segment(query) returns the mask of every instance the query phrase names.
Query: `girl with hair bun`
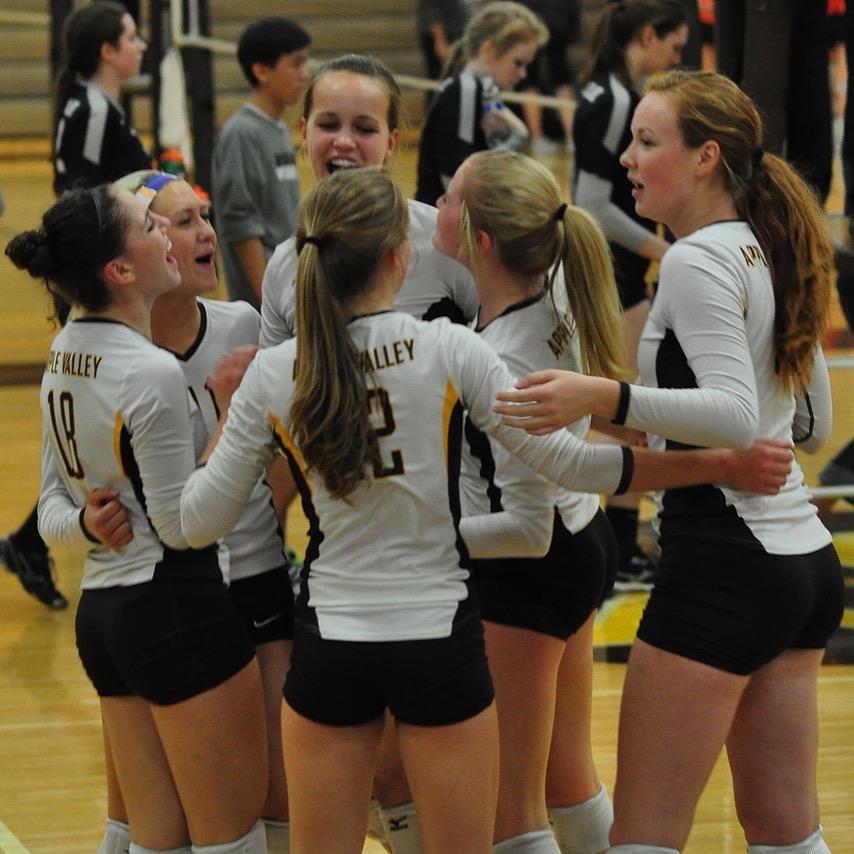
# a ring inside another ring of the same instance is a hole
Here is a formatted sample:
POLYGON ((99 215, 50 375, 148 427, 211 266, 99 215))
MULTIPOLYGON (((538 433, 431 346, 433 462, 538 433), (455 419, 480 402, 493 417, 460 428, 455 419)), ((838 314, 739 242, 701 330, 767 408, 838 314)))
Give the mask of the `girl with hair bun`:
MULTIPOLYGON (((815 452, 828 437, 831 426, 829 378, 820 347, 833 271, 833 252, 816 196, 784 160, 761 150, 762 122, 752 101, 734 82, 712 72, 673 72, 652 81, 632 120, 632 141, 620 159, 628 171, 638 214, 668 226, 677 239, 662 261, 659 288, 638 349, 643 386, 621 384, 610 379, 547 371, 523 379, 518 390, 499 396, 514 403, 535 401, 524 424, 503 404, 506 418, 539 433, 592 413, 647 432, 655 447, 743 446, 759 434, 815 452)), ((776 495, 759 496, 717 484, 694 490, 665 490, 660 503, 661 567, 633 645, 622 700, 611 851, 669 852, 685 846, 698 799, 722 748, 726 745, 738 813, 751 853, 819 854, 830 851, 820 832, 816 778, 818 674, 825 646, 841 620, 845 585, 830 534, 819 521, 796 463, 776 495)))
POLYGON ((100 700, 106 759, 125 804, 130 828, 108 823, 101 849, 116 850, 122 838, 132 854, 160 851, 264 853, 264 829, 259 819, 267 787, 262 692, 254 646, 232 605, 223 578, 216 546, 191 551, 181 532, 178 511, 180 492, 195 465, 189 398, 182 373, 174 357, 151 342, 151 313, 156 300, 175 291, 182 280, 166 232, 169 221, 146 208, 129 191, 102 186, 65 193, 44 216, 42 228, 15 236, 5 254, 78 310, 53 342, 41 387, 44 444, 38 526, 46 542, 87 548, 76 628, 78 654, 100 700))
MULTIPOLYGON (((394 309, 395 294, 403 285, 408 263, 408 203, 394 183, 378 169, 339 170, 318 184, 301 205, 295 243, 299 258, 296 307, 297 337, 255 355, 220 422, 223 430, 205 465, 189 477, 181 501, 182 530, 190 543, 201 548, 233 528, 261 472, 277 450, 287 455, 309 525, 309 540, 296 603, 293 653, 284 691, 283 738, 294 846, 305 854, 362 852, 369 795, 387 708, 394 717, 403 761, 418 811, 422 852, 486 854, 492 850, 498 765, 497 721, 478 610, 472 595, 468 553, 460 532, 459 461, 463 413, 543 474, 566 486, 606 492, 660 483, 662 453, 585 444, 567 432, 538 440, 502 426, 493 411, 494 395, 513 378, 487 343, 466 327, 443 320, 427 323, 394 309), (335 821, 329 820, 328 791, 336 792, 335 821)), ((789 464, 789 449, 762 448, 754 470, 741 453, 708 451, 685 454, 679 471, 670 468, 666 481, 685 486, 721 473, 761 490, 774 487, 789 464)), ((238 358, 210 380, 225 403, 243 364, 238 358)))
POLYGON ((53 142, 54 191, 58 194, 73 187, 90 187, 115 180, 130 172, 151 167, 152 158, 141 142, 119 102, 122 85, 139 72, 146 44, 138 33, 135 22, 124 6, 113 0, 92 0, 74 11, 65 22, 63 33, 64 62, 57 79, 54 97, 53 142))

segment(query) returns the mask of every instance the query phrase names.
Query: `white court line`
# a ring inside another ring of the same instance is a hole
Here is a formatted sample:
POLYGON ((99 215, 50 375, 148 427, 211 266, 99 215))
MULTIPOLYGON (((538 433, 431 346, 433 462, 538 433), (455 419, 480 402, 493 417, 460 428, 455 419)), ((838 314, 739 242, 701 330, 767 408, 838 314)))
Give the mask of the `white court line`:
POLYGON ((21 842, 14 835, 4 823, 0 819, 0 850, 6 854, 29 854, 29 850, 23 846, 21 842))

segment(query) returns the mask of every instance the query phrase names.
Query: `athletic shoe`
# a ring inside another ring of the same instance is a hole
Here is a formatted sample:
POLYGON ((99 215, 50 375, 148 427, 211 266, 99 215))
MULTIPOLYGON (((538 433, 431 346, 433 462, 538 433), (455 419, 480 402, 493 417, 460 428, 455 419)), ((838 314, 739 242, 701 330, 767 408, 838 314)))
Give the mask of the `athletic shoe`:
POLYGON ((656 565, 636 544, 634 551, 629 560, 618 569, 614 585, 613 592, 647 592, 652 589, 656 574, 656 565))
POLYGON ((11 536, 0 538, 0 560, 10 572, 17 576, 26 591, 50 608, 59 609, 67 608, 69 600, 56 588, 53 578, 53 562, 47 551, 35 550, 24 551, 16 545, 11 536))

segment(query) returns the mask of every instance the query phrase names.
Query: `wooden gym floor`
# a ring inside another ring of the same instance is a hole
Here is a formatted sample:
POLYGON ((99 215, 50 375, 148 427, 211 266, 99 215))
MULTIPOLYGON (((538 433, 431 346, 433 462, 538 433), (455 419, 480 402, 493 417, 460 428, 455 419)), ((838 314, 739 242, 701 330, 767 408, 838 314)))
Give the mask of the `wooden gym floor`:
MULTIPOLYGON (((72 854, 95 851, 102 831, 105 804, 98 701, 78 662, 74 641, 74 617, 81 572, 81 554, 56 549, 57 583, 72 603, 67 611, 52 612, 24 593, 14 577, 0 570, 0 850, 8 854, 72 854)), ((0 263, 0 525, 0 535, 17 527, 33 507, 37 495, 40 443, 37 382, 53 331, 46 318, 50 310, 41 288, 4 259, 0 263)), ((821 740, 818 769, 823 823, 827 842, 836 854, 854 851, 854 668, 841 664, 826 664, 820 679, 821 740)), ((610 789, 614 781, 617 719, 625 666, 617 662, 630 644, 646 596, 630 593, 607 602, 598 626, 594 694, 594 741, 599 770, 610 789)), ((0 220, 0 243, 3 247, 17 231, 37 226, 41 214, 51 202, 50 172, 43 146, 0 146, 0 184, 6 200, 6 211, 0 220)), ((744 840, 737 822, 726 763, 722 756, 702 797, 686 854, 733 854, 744 851, 744 840)), ((853 375, 837 370, 832 375, 836 412, 833 439, 817 458, 802 460, 810 484, 825 461, 854 435, 853 375)), ((407 189, 412 189, 414 167, 413 153, 403 151, 394 167, 407 189)), ((854 534, 839 534, 836 541, 845 563, 854 564, 854 534)), ((305 538, 303 522, 292 512, 288 539, 299 549, 305 538)), ((566 160, 549 160, 566 187, 566 160)), ((842 318, 836 310, 834 340, 844 341, 842 318)), ((854 629, 854 610, 846 613, 847 634, 854 629)), ((838 209, 839 190, 836 186, 830 210, 838 209)), ((369 843, 364 851, 378 854, 382 849, 369 843)), ((303 188, 311 186, 304 173, 303 188)))

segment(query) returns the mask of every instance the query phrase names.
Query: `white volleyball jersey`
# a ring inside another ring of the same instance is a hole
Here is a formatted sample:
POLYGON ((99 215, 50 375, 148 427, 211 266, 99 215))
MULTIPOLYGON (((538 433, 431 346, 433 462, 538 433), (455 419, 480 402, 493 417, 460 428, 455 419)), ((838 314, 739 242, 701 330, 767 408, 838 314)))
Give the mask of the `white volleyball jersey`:
MULTIPOLYGON (((207 380, 219 361, 236 347, 257 343, 260 324, 259 313, 249 303, 200 299, 201 323, 197 339, 185 353, 175 355, 184 373, 192 401, 193 427, 197 434, 196 445, 205 448, 215 428, 219 414, 213 393, 207 386, 207 380)), ((273 507, 271 491, 262 474, 235 528, 222 539, 228 551, 230 581, 253 576, 282 565, 284 561, 282 533, 273 507)))
MULTIPOLYGON (((476 287, 468 271, 459 263, 435 249, 432 243, 436 225, 437 208, 409 199, 409 238, 411 246, 411 255, 403 284, 395 298, 396 309, 427 321, 444 315, 460 323, 474 319, 479 303, 476 287)), ((295 283, 298 259, 294 237, 278 245, 266 268, 262 288, 260 347, 266 348, 293 337, 296 333, 295 312, 295 283)))
MULTIPOLYGON (((461 530, 472 558, 493 558, 536 556, 544 554, 551 540, 556 507, 566 528, 575 534, 590 522, 599 507, 599 496, 561 489, 534 472, 495 441, 489 439, 469 423, 466 427, 467 449, 463 466, 463 516, 461 530)), ((514 377, 520 378, 533 371, 551 368, 575 371, 581 371, 580 346, 561 280, 555 290, 554 299, 544 291, 541 295, 513 305, 477 331, 500 356, 514 377)), ((582 440, 588 432, 590 419, 585 417, 568 428, 582 440)))
MULTIPOLYGON (((799 402, 780 387, 774 369, 774 324, 775 302, 769 267, 753 232, 744 221, 728 221, 709 225, 676 242, 663 258, 658 290, 637 353, 645 387, 632 386, 626 425, 653 433, 652 447, 667 448, 746 446, 755 438, 805 441, 815 449, 830 434, 831 402, 826 366, 819 350, 807 397, 799 402)), ((666 490, 662 502, 662 535, 671 533, 754 544, 773 554, 809 553, 826 545, 832 538, 817 517, 796 461, 779 495, 746 494, 726 486, 712 485, 666 490)))
POLYGON ((173 356, 152 344, 143 334, 122 323, 98 318, 83 318, 71 322, 55 337, 47 363, 40 394, 44 436, 42 483, 39 505, 39 530, 48 544, 68 544, 88 547, 82 585, 86 589, 139 584, 165 574, 171 577, 220 577, 215 546, 200 552, 189 551, 181 532, 178 512, 181 489, 195 467, 189 412, 189 397, 181 371, 173 356), (133 528, 133 541, 122 550, 111 550, 86 537, 80 521, 89 493, 97 487, 113 488, 127 511, 133 528))
POLYGON ((449 636, 459 606, 468 599, 468 554, 459 533, 460 503, 458 483, 463 409, 477 426, 523 457, 533 468, 567 486, 609 493, 616 490, 632 457, 617 446, 587 445, 565 431, 539 438, 503 425, 493 408, 497 391, 511 387, 512 377, 490 346, 468 328, 442 320, 426 323, 399 312, 384 312, 354 319, 347 328, 369 374, 369 406, 384 465, 344 500, 332 500, 316 472, 307 469, 289 430, 296 340, 258 353, 233 399, 222 437, 206 466, 196 471, 185 488, 181 503, 182 527, 190 543, 209 543, 233 525, 259 474, 278 446, 289 456, 301 493, 310 533, 296 618, 325 638, 347 640, 400 640, 449 636))

